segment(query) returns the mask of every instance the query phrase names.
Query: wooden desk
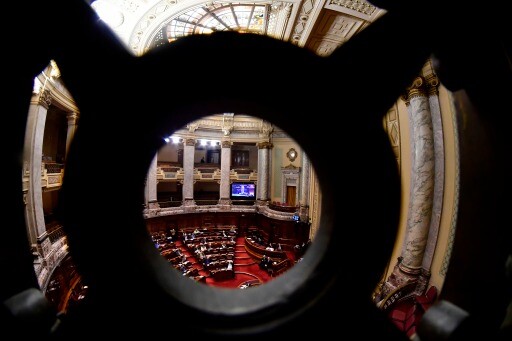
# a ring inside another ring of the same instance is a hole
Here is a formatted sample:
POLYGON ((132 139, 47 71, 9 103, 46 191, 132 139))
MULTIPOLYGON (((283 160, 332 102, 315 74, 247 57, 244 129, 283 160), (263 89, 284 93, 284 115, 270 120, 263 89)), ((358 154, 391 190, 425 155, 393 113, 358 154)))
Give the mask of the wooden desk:
POLYGON ((252 242, 248 237, 245 237, 245 248, 248 253, 255 258, 259 260, 261 259, 263 255, 265 255, 273 259, 279 259, 279 260, 288 258, 286 253, 287 252, 274 250, 275 251, 268 250, 264 247, 252 242))

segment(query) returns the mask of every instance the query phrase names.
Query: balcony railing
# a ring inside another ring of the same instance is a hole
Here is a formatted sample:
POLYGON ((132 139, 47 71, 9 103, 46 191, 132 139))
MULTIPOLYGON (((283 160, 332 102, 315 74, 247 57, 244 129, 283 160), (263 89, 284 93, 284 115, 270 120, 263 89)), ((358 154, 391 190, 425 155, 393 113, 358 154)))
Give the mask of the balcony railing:
POLYGON ((292 213, 296 212, 300 209, 299 208, 298 206, 292 206, 285 204, 287 203, 281 203, 277 202, 273 201, 275 202, 270 202, 268 206, 271 209, 275 211, 283 212, 287 212, 292 213))
POLYGON ((182 201, 159 201, 158 203, 160 208, 178 207, 179 207, 182 205, 182 201))
MULTIPOLYGON (((221 168, 218 166, 210 164, 202 165, 197 164, 193 171, 193 179, 196 181, 220 181, 221 177, 221 168)), ((157 168, 157 181, 175 181, 184 180, 184 171, 183 167, 174 165, 159 165, 157 168)), ((230 169, 230 181, 257 181, 258 176, 256 170, 243 168, 243 169, 230 169)))
POLYGON ((66 236, 64 231, 62 227, 62 225, 58 224, 59 225, 54 225, 49 229, 47 229, 47 233, 48 237, 49 238, 51 243, 53 244, 61 238, 65 237, 66 236))

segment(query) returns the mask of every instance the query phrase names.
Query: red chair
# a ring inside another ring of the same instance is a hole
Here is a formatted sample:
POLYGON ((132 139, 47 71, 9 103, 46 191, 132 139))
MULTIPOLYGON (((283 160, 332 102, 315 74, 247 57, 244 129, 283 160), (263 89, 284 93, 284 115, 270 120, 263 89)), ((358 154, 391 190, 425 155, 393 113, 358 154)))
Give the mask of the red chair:
POLYGON ((391 311, 389 315, 393 324, 397 326, 400 330, 406 332, 414 326, 416 321, 416 310, 417 304, 411 304, 413 305, 402 306, 398 308, 391 311))

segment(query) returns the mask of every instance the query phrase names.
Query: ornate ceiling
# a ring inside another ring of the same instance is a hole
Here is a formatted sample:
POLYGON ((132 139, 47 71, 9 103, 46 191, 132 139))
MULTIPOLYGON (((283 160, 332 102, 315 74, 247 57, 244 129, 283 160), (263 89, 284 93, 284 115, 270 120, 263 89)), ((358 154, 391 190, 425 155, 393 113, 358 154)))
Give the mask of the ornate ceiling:
POLYGON ((108 9, 109 17, 104 19, 132 53, 139 56, 152 47, 171 41, 175 38, 193 31, 199 33, 219 29, 237 29, 243 31, 255 31, 305 47, 322 56, 326 56, 353 36, 373 22, 385 12, 365 0, 337 0, 241 1, 236 2, 224 1, 178 0, 96 0, 91 5, 99 13, 108 9))

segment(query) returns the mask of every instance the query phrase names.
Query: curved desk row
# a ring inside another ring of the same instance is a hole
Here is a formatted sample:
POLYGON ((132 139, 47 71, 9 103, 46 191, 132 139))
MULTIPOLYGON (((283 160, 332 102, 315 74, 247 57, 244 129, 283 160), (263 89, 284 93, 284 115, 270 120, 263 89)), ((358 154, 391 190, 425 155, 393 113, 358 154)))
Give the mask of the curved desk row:
POLYGON ((261 261, 262 256, 265 255, 273 259, 286 259, 287 255, 285 251, 268 250, 263 246, 256 243, 249 237, 245 237, 245 248, 248 253, 253 257, 261 261))

